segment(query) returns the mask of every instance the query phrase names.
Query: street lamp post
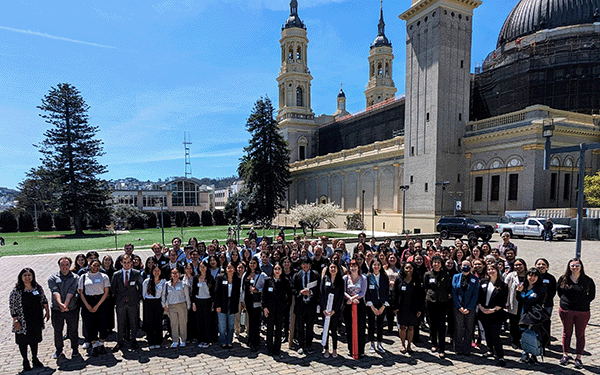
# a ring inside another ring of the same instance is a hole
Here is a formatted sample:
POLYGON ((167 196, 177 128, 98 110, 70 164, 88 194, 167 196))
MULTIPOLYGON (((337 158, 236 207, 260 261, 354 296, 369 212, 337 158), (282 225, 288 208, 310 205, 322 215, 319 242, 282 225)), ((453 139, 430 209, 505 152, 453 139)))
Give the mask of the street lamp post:
POLYGON ((439 181, 435 183, 436 186, 440 186, 442 187, 441 198, 441 202, 440 217, 443 217, 443 211, 444 205, 443 207, 443 202, 445 187, 447 185, 451 183, 448 181, 439 181))
POLYGON ((406 233, 405 224, 405 203, 406 191, 411 187, 408 185, 404 185, 400 186, 400 189, 403 193, 403 206, 402 219, 402 223, 403 233, 406 233))
POLYGON ((588 144, 582 143, 577 146, 571 146, 555 148, 551 148, 551 138, 555 129, 554 123, 565 120, 565 118, 552 118, 548 119, 535 120, 531 123, 538 124, 542 124, 542 136, 545 137, 544 162, 544 170, 550 169, 550 156, 553 154, 579 152, 579 166, 578 189, 577 212, 576 245, 576 250, 575 257, 581 258, 581 246, 583 223, 582 224, 583 214, 584 178, 585 170, 585 153, 587 150, 600 149, 600 142, 592 143, 588 144))

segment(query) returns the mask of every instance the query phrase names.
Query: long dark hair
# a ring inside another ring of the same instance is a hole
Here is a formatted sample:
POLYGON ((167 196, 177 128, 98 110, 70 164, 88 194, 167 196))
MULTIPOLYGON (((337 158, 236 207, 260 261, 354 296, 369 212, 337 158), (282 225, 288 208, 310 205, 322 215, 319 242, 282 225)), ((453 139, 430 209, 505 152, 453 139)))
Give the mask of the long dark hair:
POLYGON ((533 267, 529 268, 526 272, 526 277, 523 283, 524 289, 525 290, 529 289, 530 283, 529 285, 529 281, 527 277, 529 275, 535 275, 537 276, 537 280, 535 284, 531 286, 533 287, 540 286, 543 282, 540 271, 533 267))
POLYGON ((401 267, 399 271, 399 276, 403 281, 407 275, 406 276, 405 270, 405 266, 407 265, 411 265, 413 269, 413 273, 411 279, 411 283, 416 283, 419 278, 418 275, 418 271, 416 265, 412 262, 403 262, 401 267))
POLYGON ((581 266, 580 275, 580 279, 581 281, 584 276, 586 276, 584 270, 584 266, 580 258, 573 258, 568 261, 565 273, 564 274, 560 279, 560 287, 564 287, 572 283, 571 278, 572 273, 570 267, 571 263, 575 261, 579 262, 581 266))
POLYGON ((504 283, 502 279, 501 273, 497 264, 495 263, 491 263, 493 264, 486 264, 485 267, 484 273, 486 281, 487 280, 491 280, 490 276, 488 274, 488 268, 491 267, 496 270, 497 274, 496 280, 494 284, 493 284, 496 289, 501 288, 504 283))
MULTIPOLYGON (((147 292, 149 295, 156 296, 156 285, 153 272, 156 267, 160 270, 160 269, 157 264, 155 264, 150 268, 149 273, 149 281, 147 289, 147 292)), ((160 275, 159 274, 159 279, 162 279, 162 271, 160 275)))
POLYGON ((32 274, 32 287, 36 288, 38 284, 37 284, 34 270, 28 267, 25 267, 27 268, 23 268, 19 273, 18 278, 16 285, 16 288, 21 291, 23 291, 25 287, 22 277, 23 274, 28 272, 32 274))
POLYGON ((326 269, 325 276, 329 277, 332 283, 335 287, 343 287, 342 270, 339 264, 340 263, 334 262, 327 266, 326 269), (331 265, 335 266, 337 269, 337 271, 335 279, 332 279, 331 272, 330 274, 329 268, 331 265))
POLYGON ((373 269, 373 265, 376 261, 377 262, 380 264, 380 273, 385 271, 383 267, 383 263, 381 261, 378 257, 374 257, 369 267, 369 274, 373 274, 374 273, 373 269))

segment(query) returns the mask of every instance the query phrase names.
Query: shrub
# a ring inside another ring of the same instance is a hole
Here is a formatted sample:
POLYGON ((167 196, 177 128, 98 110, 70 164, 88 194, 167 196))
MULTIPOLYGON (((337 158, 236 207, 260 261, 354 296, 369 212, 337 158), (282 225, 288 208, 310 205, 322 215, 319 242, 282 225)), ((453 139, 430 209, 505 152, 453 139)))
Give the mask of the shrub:
POLYGON ((203 226, 211 226, 213 225, 212 216, 211 212, 207 210, 201 212, 201 221, 203 226))
POLYGON ((194 211, 189 211, 187 212, 186 213, 187 221, 187 225, 189 226, 193 226, 195 227, 200 226, 200 217, 198 213, 194 211))
POLYGON ((53 226, 52 217, 51 213, 47 212, 41 212, 41 213, 38 218, 38 227, 40 231, 51 231, 53 226))
POLYGON ((186 216, 184 212, 178 211, 175 214, 175 225, 178 227, 182 227, 186 226, 186 216))
POLYGON ((71 221, 69 216, 63 214, 62 214, 55 215, 54 220, 56 230, 61 231, 66 231, 71 230, 71 221))
POLYGON ((228 223, 222 210, 215 210, 213 213, 213 218, 216 226, 217 225, 227 225, 228 223))
POLYGON ((25 211, 21 211, 19 214, 19 231, 22 232, 32 232, 36 229, 35 228, 33 217, 29 213, 25 211))
POLYGON ((0 213, 0 225, 2 232, 13 232, 17 231, 17 227, 18 227, 17 221, 15 217, 11 212, 7 211, 4 211, 0 213))
POLYGON ((146 224, 148 228, 156 228, 158 220, 157 216, 155 213, 151 212, 147 214, 146 224))

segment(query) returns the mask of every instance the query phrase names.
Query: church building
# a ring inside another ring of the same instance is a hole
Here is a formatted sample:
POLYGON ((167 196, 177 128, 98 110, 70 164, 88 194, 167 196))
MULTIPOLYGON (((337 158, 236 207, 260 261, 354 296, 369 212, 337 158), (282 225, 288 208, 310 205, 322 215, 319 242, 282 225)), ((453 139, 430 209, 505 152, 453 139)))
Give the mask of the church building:
MULTIPOLYGON (((555 127, 552 145, 558 147, 600 141, 600 0, 520 0, 506 20, 495 48, 482 65, 471 74, 471 41, 474 10, 483 4, 481 0, 412 0, 411 6, 398 17, 406 23, 406 84, 403 95, 398 96, 393 77, 393 47, 386 35, 383 8, 380 12, 377 36, 371 45, 365 71, 368 75, 365 92, 365 110, 352 114, 346 111, 344 90, 339 90, 335 114, 315 116, 311 108, 311 77, 308 65, 308 32, 299 15, 297 0, 290 0, 290 14, 281 31, 281 69, 277 78, 279 89, 278 125, 290 148, 292 179, 285 208, 309 202, 334 202, 342 208, 335 222, 342 228, 347 214, 362 212, 368 229, 391 231, 434 232, 438 218, 456 213, 468 215, 503 215, 505 211, 545 210, 546 216, 566 216, 577 203, 578 154, 557 154, 552 157, 549 170, 544 170, 544 148, 543 125, 553 123, 555 127)), ((595 173, 600 168, 600 153, 587 152, 585 174, 595 173)), ((283 213, 277 220, 282 225, 286 217, 283 213)))

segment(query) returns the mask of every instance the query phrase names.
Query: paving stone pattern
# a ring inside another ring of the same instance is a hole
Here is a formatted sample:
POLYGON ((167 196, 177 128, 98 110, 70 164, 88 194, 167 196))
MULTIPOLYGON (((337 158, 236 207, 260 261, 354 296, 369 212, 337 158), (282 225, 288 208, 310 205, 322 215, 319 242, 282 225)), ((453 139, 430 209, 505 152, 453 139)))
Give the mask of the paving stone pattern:
MULTIPOLYGON (((560 339, 562 330, 556 305, 553 315, 552 334, 560 341, 553 341, 543 364, 531 365, 518 363, 520 353, 505 345, 507 364, 506 368, 497 367, 495 360, 482 358, 479 351, 468 357, 457 357, 449 350, 446 359, 442 360, 429 350, 428 333, 422 333, 424 344, 417 344, 414 355, 401 354, 398 336, 384 335, 384 346, 387 352, 383 354, 370 354, 367 346, 365 359, 355 360, 348 356, 344 337, 338 344, 339 357, 325 359, 319 351, 307 356, 300 356, 284 344, 281 358, 268 356, 262 343, 258 353, 251 353, 243 338, 234 341, 234 349, 229 351, 222 350, 217 344, 203 350, 191 345, 184 348, 171 349, 164 347, 150 352, 144 339, 139 340, 141 349, 133 351, 127 350, 113 354, 109 350, 116 344, 114 335, 110 335, 107 347, 109 354, 94 358, 86 355, 75 360, 66 359, 58 362, 51 358, 55 350, 53 343, 51 323, 44 330, 39 357, 46 367, 28 372, 34 374, 66 373, 71 374, 160 374, 168 372, 182 374, 234 374, 238 375, 285 374, 331 374, 342 375, 358 373, 375 374, 478 374, 519 374, 534 373, 551 374, 600 373, 600 302, 598 297, 592 304, 592 315, 586 333, 586 351, 583 361, 585 369, 576 371, 573 366, 563 367, 557 364, 561 354, 560 339)), ((0 350, 0 367, 2 375, 19 373, 22 369, 22 361, 14 337, 8 305, 8 296, 14 286, 19 271, 24 267, 32 267, 47 293, 47 276, 58 271, 57 260, 63 253, 31 256, 13 256, 0 258, 1 279, 0 296, 0 350)), ((574 242, 557 242, 547 243, 537 240, 513 240, 520 250, 518 256, 524 258, 530 266, 539 257, 546 257, 550 262, 550 272, 558 278, 564 271, 567 262, 574 254, 574 242)), ((583 261, 587 272, 600 286, 600 268, 597 263, 600 258, 600 242, 583 242, 583 261)), ((316 328, 317 335, 312 348, 320 348, 320 323, 316 328)), ((144 259, 151 254, 149 250, 135 251, 144 259)), ((499 239, 496 234, 491 245, 497 244, 499 239)), ((77 253, 64 253, 74 258, 77 253)), ((119 253, 112 251, 114 259, 119 253)), ((65 353, 70 359, 70 349, 65 353)))

